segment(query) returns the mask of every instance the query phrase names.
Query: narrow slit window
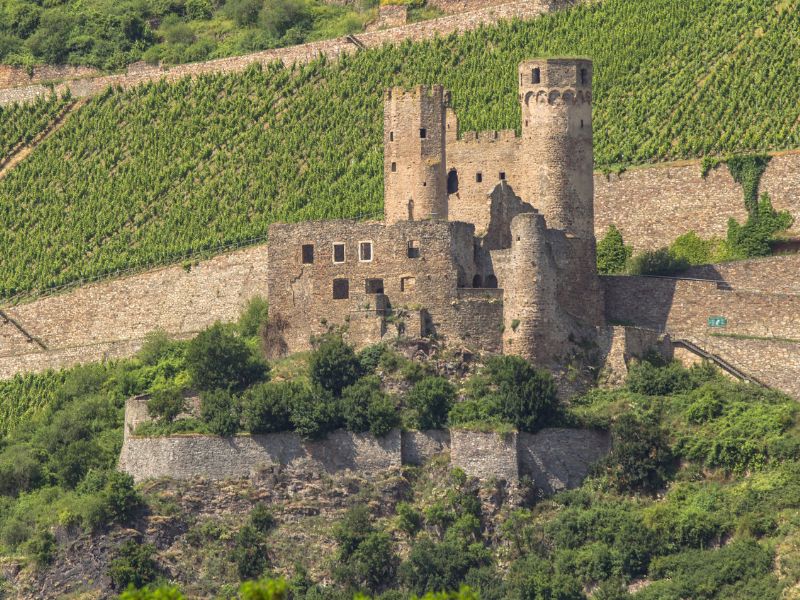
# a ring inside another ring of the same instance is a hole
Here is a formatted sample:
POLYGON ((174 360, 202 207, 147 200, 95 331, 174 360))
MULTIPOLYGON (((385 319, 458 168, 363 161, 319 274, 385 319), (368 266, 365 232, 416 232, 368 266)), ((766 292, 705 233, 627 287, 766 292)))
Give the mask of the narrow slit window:
POLYGON ((413 259, 419 258, 420 254, 420 244, 418 240, 413 240, 408 242, 407 249, 407 257, 413 259))
POLYGON ((481 172, 477 172, 479 173, 476 173, 475 179, 477 183, 482 183, 483 179, 483 176, 481 172))
POLYGON ((393 142, 394 140, 394 133, 392 130, 389 135, 390 141, 393 142))
POLYGON ((581 84, 583 85, 587 85, 588 83, 588 71, 586 68, 582 68, 580 72, 580 76, 581 84))
POLYGON ((333 300, 344 300, 349 299, 349 279, 333 279, 333 300))
POLYGON ((314 264, 314 244, 304 244, 301 251, 302 259, 302 264, 314 264))
POLYGON ((372 242, 368 241, 359 243, 359 260, 362 262, 371 262, 373 259, 373 251, 372 242))
POLYGON ((397 164, 396 162, 392 162, 391 165, 391 172, 397 172, 397 164))
POLYGON ((345 263, 345 243, 333 243, 333 263, 345 263))
POLYGON ((366 294, 384 294, 384 283, 383 279, 365 279, 365 290, 366 294))
POLYGON ((534 68, 532 71, 532 82, 533 84, 537 84, 541 83, 541 73, 540 68, 534 68))
POLYGON ((427 131, 425 128, 421 128, 420 131, 420 138, 422 139, 426 139, 427 137, 427 131))

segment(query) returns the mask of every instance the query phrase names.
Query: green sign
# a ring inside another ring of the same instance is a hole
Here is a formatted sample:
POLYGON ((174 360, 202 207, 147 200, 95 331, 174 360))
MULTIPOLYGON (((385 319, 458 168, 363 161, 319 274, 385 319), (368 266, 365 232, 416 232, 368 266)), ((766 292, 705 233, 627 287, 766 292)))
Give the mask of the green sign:
POLYGON ((708 317, 708 326, 712 328, 722 328, 726 327, 728 322, 726 317, 717 316, 713 317, 708 317))

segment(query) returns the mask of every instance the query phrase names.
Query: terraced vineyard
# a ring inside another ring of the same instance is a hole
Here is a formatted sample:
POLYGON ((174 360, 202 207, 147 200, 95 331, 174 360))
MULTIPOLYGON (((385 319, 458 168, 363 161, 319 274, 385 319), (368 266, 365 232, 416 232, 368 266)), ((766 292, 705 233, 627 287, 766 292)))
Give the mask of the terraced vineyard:
MULTIPOLYGON (((442 82, 450 88, 464 129, 508 128, 517 126, 516 65, 522 59, 536 55, 583 54, 595 59, 596 159, 599 167, 706 155, 800 147, 800 0, 609 0, 524 23, 508 23, 429 42, 365 51, 334 64, 322 61, 305 67, 253 69, 242 75, 206 76, 172 85, 161 83, 126 92, 112 91, 93 99, 0 183, 0 297, 60 284, 122 268, 172 260, 178 254, 265 235, 269 222, 376 214, 382 204, 382 89, 388 85, 442 82)), ((0 139, 7 137, 5 120, 0 126, 0 139)))
POLYGON ((25 105, 0 106, 0 164, 20 145, 31 141, 34 137, 48 126, 69 100, 54 95, 39 97, 33 104, 25 105))

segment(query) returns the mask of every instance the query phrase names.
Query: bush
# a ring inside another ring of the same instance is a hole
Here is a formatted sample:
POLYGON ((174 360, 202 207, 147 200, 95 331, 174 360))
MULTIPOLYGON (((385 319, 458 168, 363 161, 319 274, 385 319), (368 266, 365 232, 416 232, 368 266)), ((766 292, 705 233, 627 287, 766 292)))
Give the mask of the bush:
POLYGON ((369 376, 346 388, 342 391, 341 408, 342 416, 348 430, 358 433, 368 431, 379 437, 385 436, 391 429, 399 425, 399 415, 390 398, 380 390, 381 381, 377 376, 369 376))
POLYGON ((694 231, 689 231, 675 239, 669 248, 669 253, 675 258, 680 261, 684 261, 691 265, 700 265, 712 263, 715 255, 715 248, 719 241, 701 239, 694 231))
POLYGON ((689 262, 682 258, 678 258, 672 255, 668 248, 661 248, 656 250, 646 251, 633 256, 629 263, 628 269, 628 273, 632 275, 640 275, 663 276, 674 274, 686 270, 689 266, 689 262))
POLYGON ((250 525, 257 531, 263 534, 267 533, 275 526, 275 518, 272 512, 265 503, 259 503, 251 510, 249 518, 250 525))
POLYGON ((310 375, 312 382, 338 397, 344 388, 354 384, 362 375, 361 364, 352 347, 344 342, 340 335, 328 334, 317 340, 315 349, 312 353, 309 363, 310 375))
POLYGON ((374 592, 390 586, 394 578, 397 560, 393 552, 391 540, 385 533, 376 531, 372 525, 368 509, 363 506, 356 506, 348 511, 334 529, 334 537, 339 545, 338 563, 333 576, 340 582, 353 588, 374 592))
POLYGON ((30 541, 28 545, 28 551, 30 555, 34 560, 37 566, 42 567, 51 564, 55 556, 57 548, 55 536, 49 531, 39 531, 30 541))
POLYGON ((185 400, 182 390, 172 387, 155 391, 147 403, 148 414, 162 422, 167 423, 172 423, 178 415, 185 411, 185 400))
POLYGON ((0 495, 9 496, 16 496, 21 493, 34 489, 42 483, 44 478, 39 453, 25 445, 13 445, 0 452, 0 495))
POLYGON ((620 491, 642 491, 650 493, 656 492, 666 483, 674 458, 670 448, 667 433, 661 425, 658 415, 651 411, 641 414, 628 412, 619 416, 612 426, 613 443, 611 453, 605 458, 611 480, 620 491))
POLYGON ((491 393, 497 396, 497 402, 501 409, 503 418, 522 431, 533 432, 554 422, 558 414, 558 404, 556 386, 550 374, 545 371, 534 368, 530 363, 519 357, 513 356, 494 356, 487 361, 485 374, 494 389, 491 393))
POLYGON ((625 246, 621 232, 612 223, 609 227, 603 239, 598 242, 597 247, 597 264, 598 272, 602 274, 610 274, 623 273, 627 262, 633 251, 631 246, 625 246))
POLYGON ((206 391, 201 394, 201 418, 208 426, 210 432, 219 436, 233 436, 239 431, 240 423, 238 405, 232 394, 228 390, 219 389, 211 391, 206 391))
POLYGON ((237 567, 237 571, 241 580, 257 578, 262 575, 267 565, 267 549, 262 536, 252 525, 246 525, 236 534, 232 556, 237 567))
POLYGON ((774 209, 768 194, 763 194, 757 205, 755 212, 751 214, 745 224, 741 225, 731 218, 728 223, 728 230, 727 241, 736 257, 744 258, 766 256, 771 253, 771 245, 776 233, 786 230, 792 225, 793 219, 788 211, 779 212, 774 209))
POLYGON ((381 362, 383 356, 387 351, 385 344, 379 343, 367 347, 360 351, 357 356, 361 367, 361 373, 368 374, 374 373, 381 362))
POLYGON ((398 573, 403 584, 416 594, 423 594, 430 590, 456 589, 461 585, 469 571, 482 566, 488 562, 487 552, 482 544, 470 544, 454 536, 437 543, 424 536, 413 545, 406 561, 400 566, 398 573))
POLYGON ((396 512, 398 520, 398 528, 413 539, 422 528, 423 522, 422 514, 412 506, 405 502, 399 502, 396 507, 396 512))
POLYGON ((128 586, 141 587, 155 580, 158 573, 158 566, 154 558, 155 548, 151 543, 142 545, 131 540, 122 544, 118 549, 116 557, 110 563, 108 574, 115 589, 120 590, 127 588, 128 586))
POLYGON ((292 407, 291 422, 295 432, 305 439, 320 439, 330 432, 342 426, 343 423, 337 401, 330 392, 320 387, 306 389, 306 393, 296 396, 292 407))
POLYGON ((417 382, 407 396, 406 401, 409 407, 415 411, 415 425, 419 430, 444 428, 455 398, 455 388, 445 379, 441 377, 428 376, 417 382))
POLYGON ((643 360, 630 365, 626 381, 627 387, 633 392, 653 396, 663 396, 688 391, 693 388, 694 383, 689 371, 678 362, 674 361, 664 366, 655 365, 649 360, 643 360))
POLYGON ((291 415, 293 406, 297 404, 300 398, 307 396, 309 392, 307 386, 296 382, 282 382, 257 385, 247 390, 242 399, 242 412, 244 428, 251 433, 268 433, 286 431, 290 431, 292 427, 291 415))
POLYGON ((243 341, 234 335, 223 324, 217 323, 200 334, 189 343, 186 355, 186 364, 195 387, 202 391, 218 389, 236 390, 244 388, 267 377, 268 369, 266 364, 254 355, 243 341))
POLYGON ((143 504, 143 500, 134 486, 134 480, 129 474, 117 471, 110 471, 108 475, 102 493, 107 521, 119 524, 126 524, 132 519, 143 504))
POLYGON ((269 306, 267 300, 260 296, 254 296, 248 303, 241 315, 238 322, 238 327, 240 335, 244 337, 255 337, 268 324, 269 306))

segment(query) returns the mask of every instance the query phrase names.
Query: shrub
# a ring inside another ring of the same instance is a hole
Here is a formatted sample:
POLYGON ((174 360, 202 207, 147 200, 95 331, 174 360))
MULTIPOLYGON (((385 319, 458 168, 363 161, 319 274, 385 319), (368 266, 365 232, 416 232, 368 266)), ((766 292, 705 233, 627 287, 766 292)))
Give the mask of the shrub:
POLYGON ((346 344, 340 335, 328 334, 318 339, 309 361, 310 375, 312 382, 338 397, 343 389, 355 383, 360 377, 362 373, 360 362, 353 349, 350 345, 346 344))
POLYGON ((241 389, 266 378, 268 371, 266 364, 254 355, 242 340, 237 337, 221 324, 217 323, 200 334, 189 343, 186 355, 186 364, 191 376, 193 385, 200 390, 229 389, 241 389))
POLYGON ((42 567, 51 564, 55 556, 57 548, 55 536, 49 531, 44 530, 39 532, 28 542, 28 551, 30 555, 34 560, 37 566, 42 567))
POLYGON ((390 586, 394 578, 397 560, 393 552, 391 540, 387 534, 375 530, 371 523, 368 510, 363 506, 358 506, 349 510, 334 529, 334 537, 339 544, 338 563, 333 576, 340 582, 355 589, 364 589, 373 592, 390 586))
POLYGON ((210 432, 219 436, 231 436, 236 434, 239 429, 240 423, 238 405, 232 394, 228 390, 219 389, 211 391, 206 391, 201 394, 201 418, 208 426, 210 432))
POLYGON ((418 429, 437 429, 442 428, 446 425, 448 416, 455 398, 455 387, 442 377, 428 376, 417 382, 407 396, 406 403, 416 412, 415 425, 418 429))
POLYGON ((632 247, 625 246, 621 232, 612 223, 609 227, 603 239, 598 242, 597 247, 597 264, 598 272, 602 274, 608 274, 623 273, 627 262, 632 254, 632 247))
POLYGON ((257 385, 246 391, 242 399, 242 412, 244 428, 251 433, 266 433, 288 431, 292 429, 291 413, 298 399, 308 395, 308 387, 298 382, 281 382, 257 385))
POLYGON ((115 557, 110 563, 108 574, 115 589, 120 590, 126 588, 130 585, 137 587, 141 587, 155 580, 158 573, 158 566, 154 558, 155 548, 152 544, 142 544, 129 540, 120 546, 115 557))
POLYGON ((42 466, 37 452, 32 448, 25 445, 13 445, 0 452, 0 495, 9 496, 16 496, 21 493, 34 489, 42 483, 43 477, 42 466))
POLYGON ((444 541, 436 543, 424 536, 413 545, 406 561, 400 566, 398 573, 403 584, 416 594, 423 594, 430 590, 457 589, 462 583, 470 570, 482 566, 488 562, 488 557, 482 544, 469 544, 456 537, 446 537, 444 541))
POLYGON ((771 254, 771 242, 774 238, 776 233, 786 230, 792 225, 793 219, 790 213, 786 211, 779 212, 774 209, 768 194, 764 194, 758 203, 755 212, 751 214, 745 224, 741 225, 731 218, 728 223, 728 230, 727 241, 735 255, 742 258, 765 256, 771 254))
POLYGON ((177 587, 171 586, 148 587, 140 589, 135 589, 131 588, 125 591, 119 596, 119 600, 187 600, 177 587))
POLYGON ((346 388, 342 391, 341 408, 342 416, 348 430, 355 432, 369 431, 379 437, 386 435, 391 429, 399 425, 399 415, 390 398, 380 390, 381 381, 377 376, 369 376, 346 388))
POLYGON ((275 518, 272 512, 265 503, 259 503, 251 510, 249 519, 252 526, 260 533, 265 534, 269 532, 275 525, 275 518))
POLYGON ((374 344, 365 348, 358 353, 358 359, 361 366, 361 372, 367 374, 373 373, 379 365, 383 356, 387 351, 385 344, 380 343, 378 344, 374 344))
POLYGON ((179 388, 172 387, 155 391, 147 403, 148 414, 152 417, 166 423, 172 423, 178 415, 185 411, 185 401, 183 393, 179 388))
POLYGON ((239 591, 239 596, 240 600, 289 600, 289 587, 285 580, 262 580, 258 581, 245 582, 241 585, 239 591))
POLYGON ((691 265, 700 265, 710 263, 715 255, 715 246, 719 243, 712 240, 705 240, 701 238, 693 231, 689 231, 675 239, 669 248, 670 254, 677 259, 684 261, 691 265))
POLYGON ((178 349, 181 345, 170 338, 168 334, 163 330, 159 329, 151 332, 146 335, 144 343, 136 355, 142 363, 149 366, 153 366, 159 363, 163 359, 167 357, 178 349))
POLYGON ((555 384, 550 374, 545 371, 534 368, 530 363, 519 357, 513 356, 494 356, 487 361, 485 374, 495 390, 491 393, 496 394, 503 418, 512 423, 521 431, 534 432, 554 421, 558 413, 558 402, 555 384))
POLYGON ((664 366, 654 365, 649 359, 631 364, 625 384, 631 391, 650 396, 663 396, 688 391, 693 388, 694 384, 690 372, 678 362, 674 361, 664 366))
POLYGON ((238 325, 239 333, 244 337, 255 337, 267 325, 269 313, 269 304, 262 296, 255 296, 249 302, 239 318, 238 325))
POLYGON ((411 505, 405 502, 399 502, 396 507, 396 511, 398 523, 398 528, 405 533, 411 538, 414 538, 418 532, 422 529, 423 521, 422 514, 411 505))
POLYGON ((305 439, 318 439, 323 437, 328 433, 342 426, 342 419, 337 401, 330 392, 320 387, 306 388, 306 393, 295 396, 290 419, 295 432, 305 439))
POLYGON ((678 258, 672 255, 668 248, 661 248, 656 250, 646 251, 633 256, 629 262, 628 273, 632 275, 643 275, 662 276, 669 275, 686 270, 689 266, 689 262, 682 258, 678 258))
POLYGON ((232 555, 237 567, 238 574, 241 579, 251 579, 256 578, 262 575, 267 565, 267 549, 262 536, 252 525, 244 525, 236 535, 232 555))
POLYGON ((110 471, 107 476, 106 483, 103 489, 102 496, 106 509, 107 521, 121 524, 128 523, 143 504, 142 498, 134 486, 134 480, 129 474, 117 471, 110 471))
POLYGON ((606 459, 610 477, 615 486, 622 491, 634 491, 639 490, 652 493, 660 489, 666 482, 674 458, 669 445, 667 433, 660 424, 660 419, 655 412, 650 411, 642 414, 626 413, 619 416, 612 426, 613 447, 606 459))

